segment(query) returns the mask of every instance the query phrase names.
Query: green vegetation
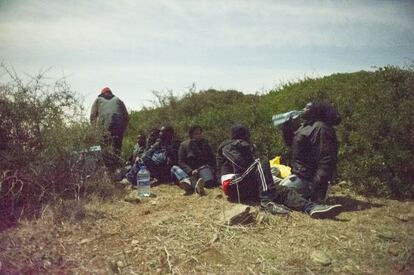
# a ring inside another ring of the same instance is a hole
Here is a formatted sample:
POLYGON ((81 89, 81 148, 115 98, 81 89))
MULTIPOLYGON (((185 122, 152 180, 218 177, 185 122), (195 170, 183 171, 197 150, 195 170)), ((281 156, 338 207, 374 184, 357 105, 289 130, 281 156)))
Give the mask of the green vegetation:
MULTIPOLYGON (((214 148, 228 136, 228 129, 234 122, 240 122, 250 127, 259 153, 271 157, 281 154, 287 161, 288 151, 282 140, 280 130, 272 126, 271 119, 273 114, 301 108, 310 100, 316 98, 332 102, 342 114, 342 122, 337 129, 340 144, 338 178, 347 181, 349 187, 364 194, 410 198, 414 197, 414 68, 385 67, 373 72, 359 72, 344 74, 336 74, 318 79, 305 79, 296 83, 289 83, 265 94, 245 95, 239 92, 210 90, 197 92, 191 91, 179 98, 170 93, 166 95, 156 94, 158 101, 155 107, 148 107, 131 114, 129 128, 124 143, 124 154, 130 154, 137 131, 147 131, 153 127, 168 123, 173 125, 181 139, 186 138, 189 125, 200 123, 214 148)), ((78 98, 63 79, 50 83, 43 80, 42 73, 25 83, 12 71, 2 65, 0 80, 0 221, 16 220, 23 215, 30 216, 33 209, 45 202, 55 202, 63 198, 85 198, 91 191, 101 193, 104 197, 113 190, 99 170, 92 174, 83 170, 79 152, 100 142, 96 130, 89 125, 78 98)))
POLYGON ((412 197, 414 193, 414 73, 413 67, 403 68, 389 66, 373 72, 362 71, 353 73, 337 74, 317 79, 307 79, 294 83, 289 83, 264 95, 245 95, 236 91, 224 91, 210 90, 197 92, 191 91, 179 99, 171 93, 163 96, 158 94, 158 106, 131 113, 129 129, 124 144, 125 150, 131 150, 137 131, 147 131, 153 127, 168 123, 174 126, 182 140, 187 136, 187 128, 193 124, 199 124, 203 126, 206 135, 214 147, 228 137, 228 128, 235 122, 241 122, 252 128, 252 138, 257 145, 258 152, 267 156, 281 155, 287 157, 287 149, 283 143, 280 130, 272 126, 271 119, 273 114, 301 108, 312 99, 326 100, 334 104, 342 115, 342 123, 336 128, 340 144, 338 178, 349 182, 351 188, 366 194, 402 197, 412 197))
MULTIPOLYGON (((44 202, 51 202, 58 201, 62 198, 79 198, 84 196, 87 192, 96 189, 90 183, 99 178, 89 174, 86 178, 88 172, 83 169, 79 152, 99 142, 95 129, 91 128, 84 115, 79 98, 72 92, 64 78, 51 83, 44 80, 41 73, 25 83, 16 73, 5 66, 1 66, 0 91, 0 227, 9 225, 22 216, 36 216, 44 202)), ((103 180, 100 175, 99 181, 103 180)))

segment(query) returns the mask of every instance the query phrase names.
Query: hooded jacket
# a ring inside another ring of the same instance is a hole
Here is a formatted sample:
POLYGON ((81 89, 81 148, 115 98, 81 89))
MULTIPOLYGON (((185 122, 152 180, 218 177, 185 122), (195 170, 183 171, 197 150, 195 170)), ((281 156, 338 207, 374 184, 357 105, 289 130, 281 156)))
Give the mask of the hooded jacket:
POLYGON ((294 132, 288 125, 283 127, 285 142, 289 145, 291 145, 292 157, 291 161, 292 173, 297 175, 302 178, 311 182, 315 185, 326 183, 334 178, 336 171, 338 148, 338 144, 334 126, 340 124, 340 118, 339 114, 333 106, 323 103, 313 103, 310 111, 301 127, 294 132))
POLYGON ((242 174, 254 161, 254 147, 250 144, 249 140, 250 136, 249 130, 245 127, 241 125, 236 125, 232 127, 232 139, 222 142, 218 148, 216 160, 217 164, 217 168, 220 169, 220 175, 233 174, 242 174))

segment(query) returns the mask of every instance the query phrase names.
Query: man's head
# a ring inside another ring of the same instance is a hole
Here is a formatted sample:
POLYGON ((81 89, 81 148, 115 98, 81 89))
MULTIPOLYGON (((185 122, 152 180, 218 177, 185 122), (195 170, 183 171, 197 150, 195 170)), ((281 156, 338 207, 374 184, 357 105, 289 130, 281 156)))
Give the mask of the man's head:
POLYGON ((332 126, 337 125, 339 124, 341 120, 341 116, 340 115, 337 111, 334 106, 328 103, 320 101, 313 101, 306 104, 306 105, 302 114, 302 118, 307 122, 321 121, 326 123, 332 126))
POLYGON ((198 125, 193 125, 195 126, 190 127, 189 132, 188 131, 190 139, 199 140, 203 139, 203 131, 202 127, 198 125))
POLYGON ((158 137, 159 139, 159 134, 160 130, 159 128, 152 128, 149 133, 149 139, 156 140, 158 137))
POLYGON ((247 141, 251 140, 250 139, 250 133, 248 129, 244 126, 241 124, 234 124, 231 128, 231 135, 232 139, 241 139, 247 141))
POLYGON ((173 139, 174 135, 174 130, 172 126, 168 125, 165 125, 161 127, 159 133, 159 138, 164 142, 169 142, 173 139))
POLYGON ((101 90, 101 94, 103 95, 108 94, 112 94, 112 92, 110 88, 109 87, 105 87, 101 90))
POLYGON ((146 142, 146 138, 145 134, 141 133, 140 132, 137 136, 137 140, 136 141, 139 146, 145 146, 146 142))

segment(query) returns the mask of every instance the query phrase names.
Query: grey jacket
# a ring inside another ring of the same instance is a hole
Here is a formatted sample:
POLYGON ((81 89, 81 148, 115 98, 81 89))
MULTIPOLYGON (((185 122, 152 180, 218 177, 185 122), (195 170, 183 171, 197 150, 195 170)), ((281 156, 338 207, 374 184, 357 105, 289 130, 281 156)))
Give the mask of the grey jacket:
POLYGON ((100 95, 93 104, 91 111, 90 119, 91 123, 96 123, 103 126, 105 130, 110 130, 114 128, 119 129, 123 131, 126 127, 128 122, 128 113, 124 104, 120 99, 112 94, 108 94, 104 95, 100 95))

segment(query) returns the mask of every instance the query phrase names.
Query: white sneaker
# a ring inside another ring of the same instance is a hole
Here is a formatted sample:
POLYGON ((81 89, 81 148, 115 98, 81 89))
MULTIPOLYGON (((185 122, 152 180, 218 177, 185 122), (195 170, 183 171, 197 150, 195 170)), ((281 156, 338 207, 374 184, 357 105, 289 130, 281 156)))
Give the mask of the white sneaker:
POLYGON ((188 195, 192 193, 193 190, 192 189, 191 183, 190 179, 184 179, 179 182, 179 187, 185 191, 184 195, 188 195))

